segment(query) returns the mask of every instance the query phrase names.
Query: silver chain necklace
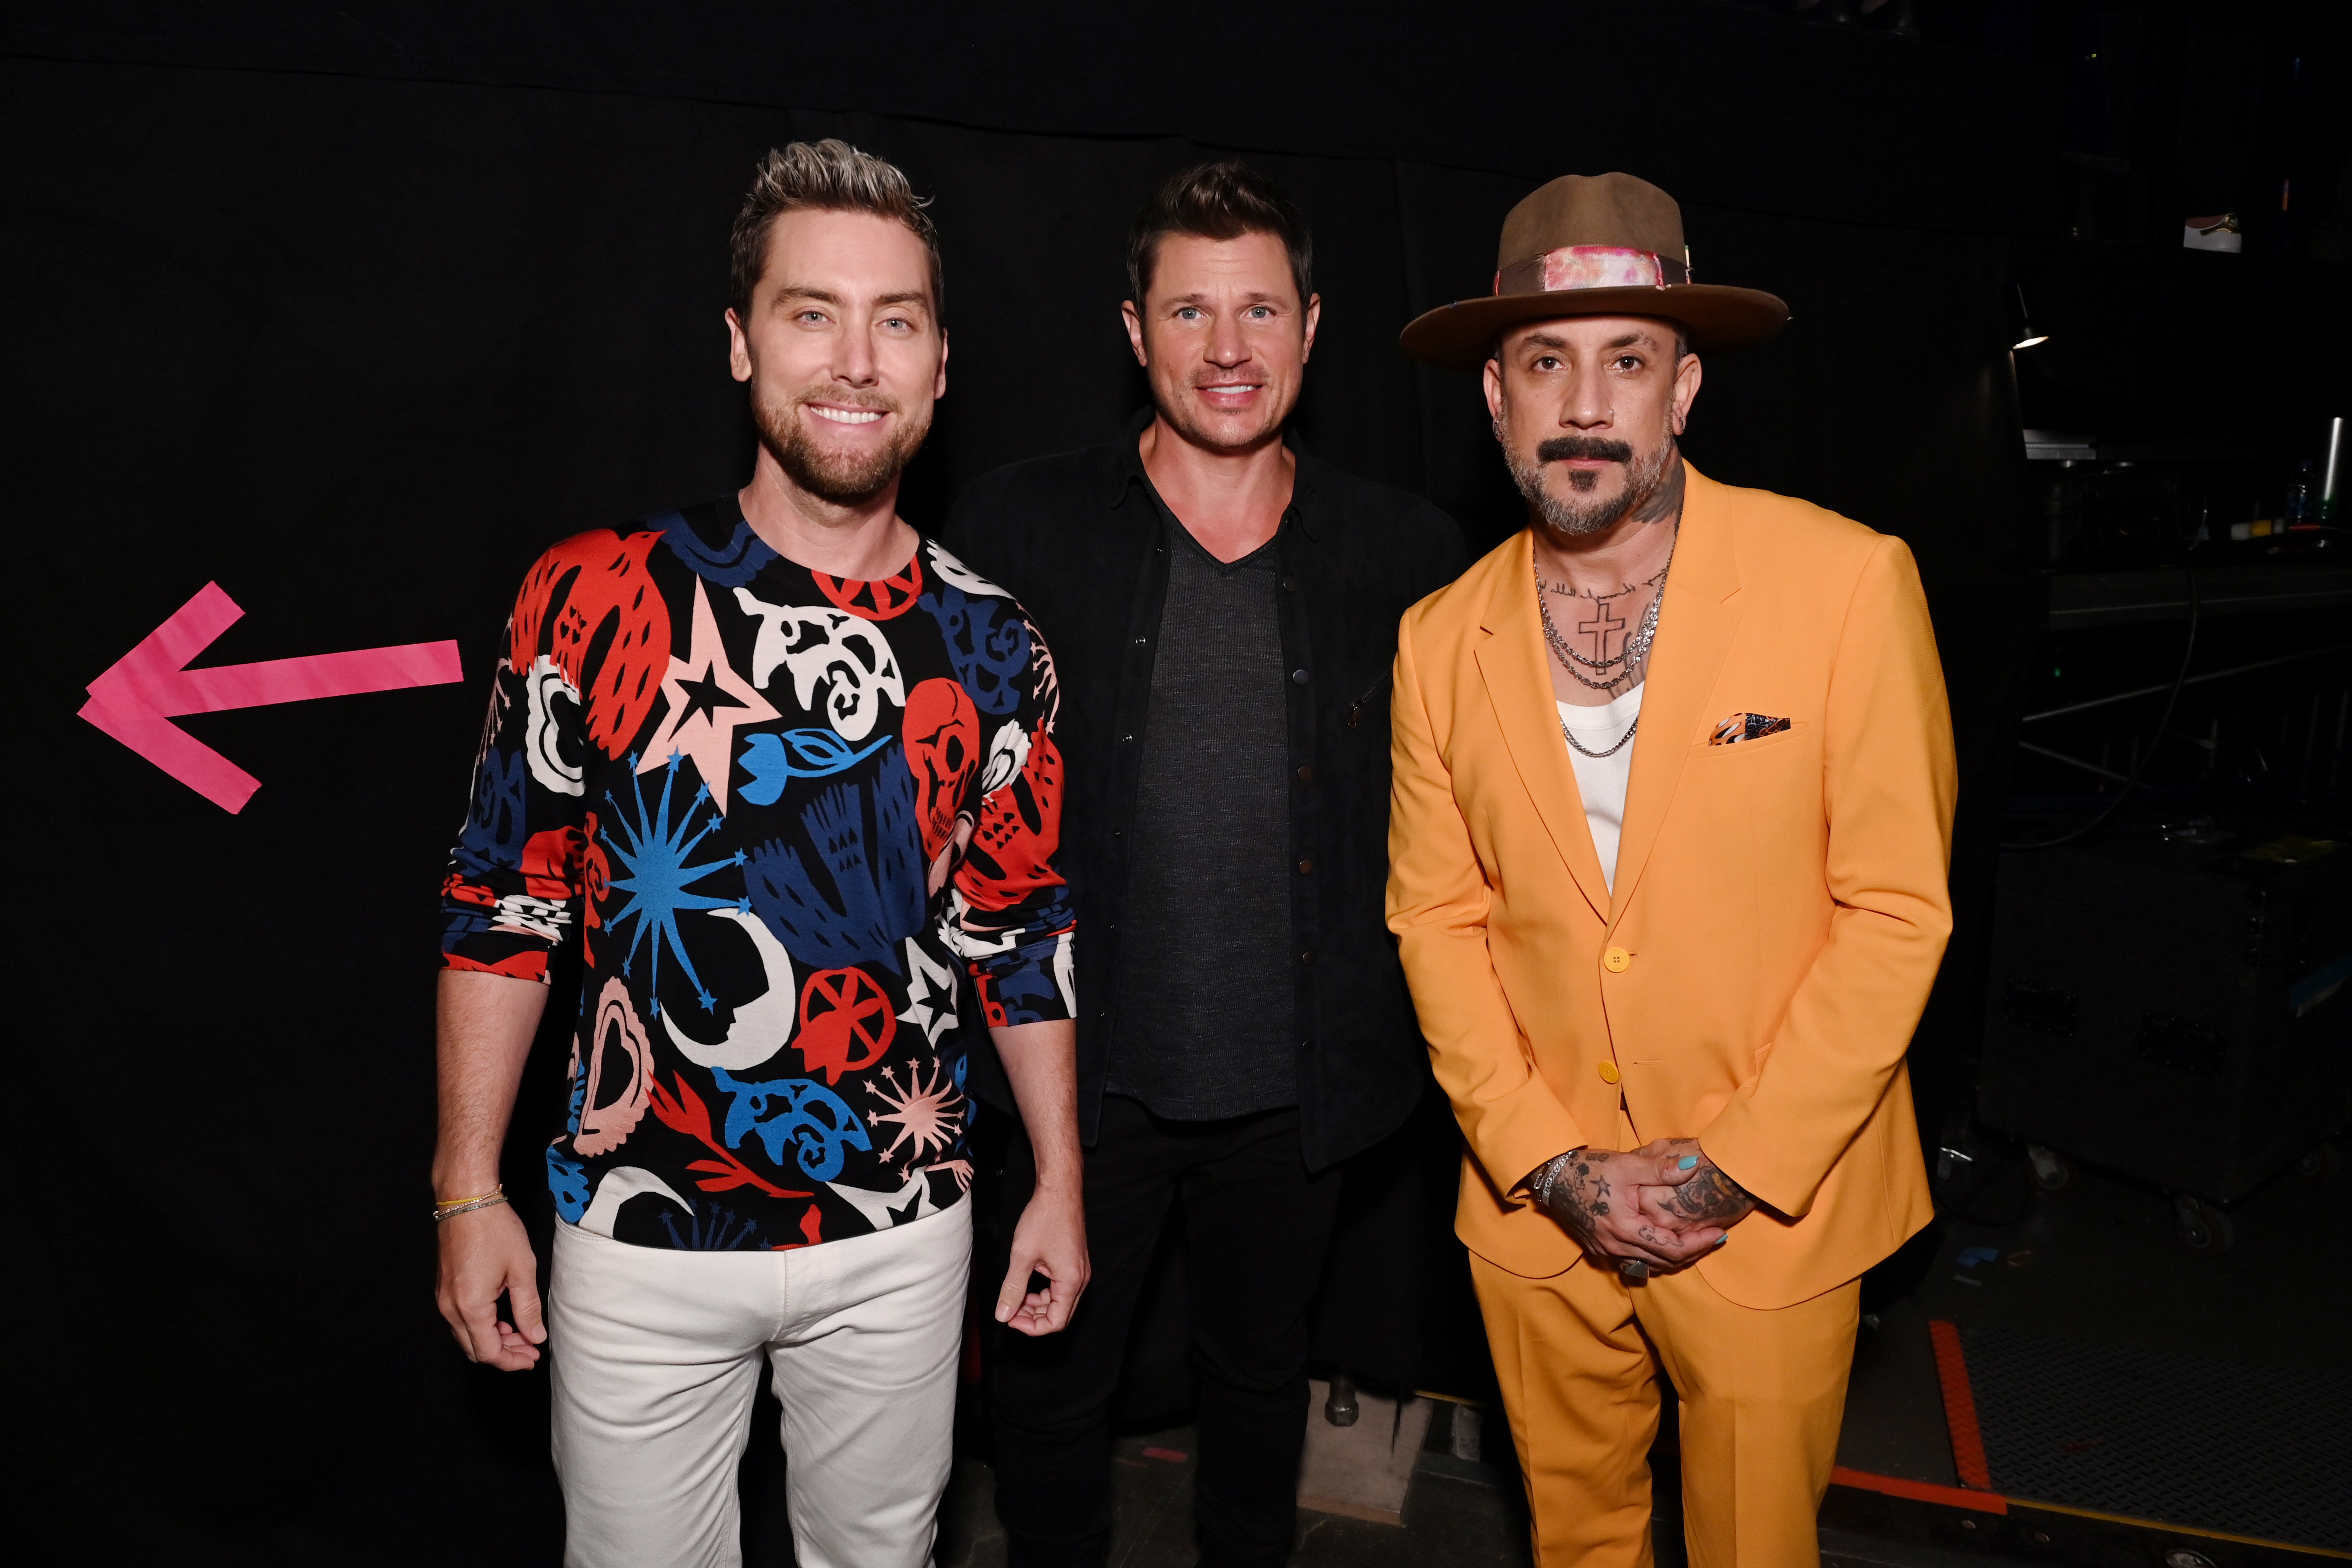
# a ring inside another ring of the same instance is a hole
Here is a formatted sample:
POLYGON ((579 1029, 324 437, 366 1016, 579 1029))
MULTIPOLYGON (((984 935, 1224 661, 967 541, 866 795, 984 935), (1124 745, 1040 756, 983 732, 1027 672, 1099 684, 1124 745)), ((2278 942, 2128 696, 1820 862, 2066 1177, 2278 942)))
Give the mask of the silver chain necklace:
POLYGON ((1643 584, 1630 584, 1612 595, 1579 595, 1564 584, 1555 587, 1544 584, 1538 572, 1535 574, 1548 643, 1567 665, 1601 670, 1635 661, 1645 654, 1655 629, 1657 607, 1664 580, 1671 564, 1671 546, 1668 564, 1643 584), (1558 592, 1571 597, 1589 598, 1599 606, 1645 585, 1660 587, 1660 595, 1653 598, 1637 630, 1620 655, 1600 658, 1589 658, 1570 647, 1549 615, 1546 592, 1558 592))
MULTIPOLYGON (((1538 570, 1531 569, 1537 590, 1539 616, 1547 643, 1568 674, 1591 689, 1606 691, 1633 676, 1645 662, 1655 634, 1665 583, 1678 540, 1678 528, 1665 563, 1649 582, 1657 588, 1638 626, 1618 656, 1599 659, 1587 658, 1570 647, 1549 614, 1546 587, 1538 570), (1602 672, 1615 668, 1617 673, 1596 679, 1587 677, 1578 666, 1602 672)), ((1597 605, 1622 595, 1637 584, 1615 595, 1593 596, 1597 605)))
MULTIPOLYGON (((1655 633, 1665 580, 1671 569, 1675 546, 1678 542, 1678 528, 1665 563, 1649 582, 1657 588, 1638 626, 1618 657, 1598 659, 1587 658, 1571 648, 1549 615, 1546 588, 1538 569, 1533 570, 1539 616, 1547 642, 1569 675, 1589 689, 1605 691, 1628 679, 1644 666, 1655 633), (1617 674, 1598 680, 1586 677, 1577 665, 1602 671, 1617 667, 1617 674)), ((1573 752, 1591 760, 1601 760, 1615 754, 1633 740, 1641 719, 1638 711, 1622 736, 1606 749, 1595 752, 1580 744, 1564 720, 1559 721, 1564 741, 1573 752)), ((1598 605, 1633 591, 1631 585, 1612 595, 1591 595, 1598 605)))
POLYGON ((1560 728, 1564 739, 1571 750, 1591 760, 1601 760, 1612 755, 1631 742, 1638 730, 1640 716, 1638 712, 1621 738, 1603 751, 1596 752, 1587 749, 1579 742, 1564 720, 1560 721, 1560 728))

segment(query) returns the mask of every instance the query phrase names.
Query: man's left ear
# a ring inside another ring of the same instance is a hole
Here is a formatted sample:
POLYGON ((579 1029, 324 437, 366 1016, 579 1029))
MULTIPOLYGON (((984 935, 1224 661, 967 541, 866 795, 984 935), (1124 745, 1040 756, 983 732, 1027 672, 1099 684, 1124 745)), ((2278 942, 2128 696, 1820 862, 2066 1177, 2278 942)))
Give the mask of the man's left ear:
POLYGON ((1677 437, 1683 434, 1686 425, 1689 408, 1695 401, 1702 378, 1701 365, 1696 353, 1685 354, 1677 363, 1674 389, 1670 398, 1672 433, 1677 437))

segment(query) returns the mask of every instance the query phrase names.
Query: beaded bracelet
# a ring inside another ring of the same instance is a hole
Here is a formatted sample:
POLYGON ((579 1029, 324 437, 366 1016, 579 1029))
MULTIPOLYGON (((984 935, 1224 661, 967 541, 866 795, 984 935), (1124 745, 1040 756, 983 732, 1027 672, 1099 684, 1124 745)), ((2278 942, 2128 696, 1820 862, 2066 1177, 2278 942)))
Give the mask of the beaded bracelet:
POLYGON ((501 1190, 472 1198, 453 1201, 447 1204, 436 1204, 433 1217, 436 1224, 456 1215, 506 1204, 509 1201, 501 1190))

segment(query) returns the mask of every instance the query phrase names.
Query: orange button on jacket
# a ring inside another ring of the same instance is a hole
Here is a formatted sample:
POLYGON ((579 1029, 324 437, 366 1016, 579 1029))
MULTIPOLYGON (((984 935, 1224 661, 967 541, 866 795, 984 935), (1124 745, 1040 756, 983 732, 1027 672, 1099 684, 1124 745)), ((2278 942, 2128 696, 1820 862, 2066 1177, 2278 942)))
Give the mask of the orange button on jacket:
POLYGON ((1927 604, 1904 542, 1789 497, 1717 485, 1689 469, 1683 521, 1661 612, 1634 747, 1613 895, 1602 878, 1556 714, 1525 531, 1404 616, 1395 669, 1389 914, 1434 1067, 1469 1142, 1456 1230, 1479 1257, 1524 1278, 1558 1274, 1581 1256, 1555 1221, 1507 1195, 1533 1168, 1573 1146, 1618 1146, 1620 1096, 1639 1141, 1694 1136, 1725 1171, 1767 1204, 1697 1269, 1728 1300, 1763 1310, 1801 1302, 1854 1278, 1927 1222, 1931 1210, 1904 1057, 1949 935, 1948 853, 1956 787, 1948 710, 1927 604), (1712 744, 1718 724, 1741 713, 1790 721, 1784 731, 1712 744))

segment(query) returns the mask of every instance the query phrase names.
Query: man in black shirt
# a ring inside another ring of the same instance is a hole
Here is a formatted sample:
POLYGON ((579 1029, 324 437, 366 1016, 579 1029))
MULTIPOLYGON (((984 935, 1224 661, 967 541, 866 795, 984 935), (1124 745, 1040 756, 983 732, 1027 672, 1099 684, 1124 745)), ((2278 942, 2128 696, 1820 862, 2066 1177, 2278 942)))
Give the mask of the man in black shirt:
MULTIPOLYGON (((1174 175, 1139 215, 1130 237, 1127 329, 1155 399, 1118 443, 998 470, 967 490, 942 534, 953 548, 1018 596, 1053 642, 1063 695, 1058 733, 1067 765, 1062 863, 1088 935, 1078 946, 1079 1101, 1093 1282, 1065 1334, 1051 1342, 999 1332, 989 1357, 1001 1515, 1014 1564, 1102 1564, 1109 1546, 1108 1408, 1144 1275, 1171 1206, 1181 1199, 1195 1282, 1190 1314, 1200 1387, 1199 1531, 1204 1565, 1282 1563, 1295 1531, 1295 1482, 1306 1417, 1307 1316, 1337 1209, 1341 1163, 1398 1129, 1420 1098, 1429 1068, 1383 917, 1389 783, 1388 680, 1400 614, 1465 564, 1458 530, 1427 502, 1320 464, 1286 435, 1319 316, 1305 221, 1274 187, 1244 165, 1223 162, 1174 175)), ((1017 1133, 993 1206, 1014 1214, 1033 1178, 1017 1133)))

